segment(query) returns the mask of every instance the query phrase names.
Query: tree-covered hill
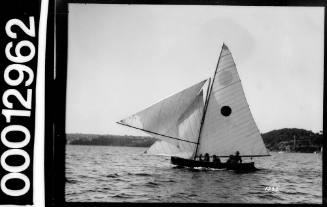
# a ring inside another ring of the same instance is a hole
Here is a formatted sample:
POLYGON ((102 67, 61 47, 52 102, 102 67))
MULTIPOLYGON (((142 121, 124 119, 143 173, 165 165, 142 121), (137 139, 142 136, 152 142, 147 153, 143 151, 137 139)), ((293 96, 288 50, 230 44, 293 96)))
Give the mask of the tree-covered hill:
POLYGON ((319 151, 322 146, 323 138, 322 132, 318 133, 314 133, 314 132, 302 129, 292 128, 285 128, 283 129, 275 130, 262 134, 262 136, 267 148, 272 151, 279 151, 302 152, 310 152, 319 151))
POLYGON ((143 136, 113 135, 108 135, 86 134, 67 134, 66 136, 67 142, 68 144, 75 145, 96 145, 117 146, 122 146, 141 147, 150 147, 156 140, 155 138, 143 136))

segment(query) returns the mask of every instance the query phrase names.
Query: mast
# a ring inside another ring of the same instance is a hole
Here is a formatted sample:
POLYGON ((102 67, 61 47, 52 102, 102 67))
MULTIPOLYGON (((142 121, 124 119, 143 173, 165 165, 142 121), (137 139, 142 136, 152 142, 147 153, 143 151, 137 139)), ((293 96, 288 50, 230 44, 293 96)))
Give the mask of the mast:
POLYGON ((219 63, 223 49, 223 48, 225 45, 223 42, 222 48, 220 52, 219 58, 217 62, 216 68, 214 73, 213 78, 211 85, 210 84, 210 78, 209 81, 209 85, 207 91, 206 99, 201 121, 200 128, 199 132, 198 139, 194 156, 194 160, 195 158, 197 153, 200 140, 200 137, 206 113, 208 104, 210 97, 216 74, 218 69, 219 63))

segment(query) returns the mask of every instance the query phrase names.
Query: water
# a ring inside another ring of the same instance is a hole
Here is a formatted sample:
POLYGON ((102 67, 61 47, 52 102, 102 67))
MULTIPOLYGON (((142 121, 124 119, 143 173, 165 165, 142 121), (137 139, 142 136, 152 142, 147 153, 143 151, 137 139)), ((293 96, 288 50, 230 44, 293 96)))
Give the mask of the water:
POLYGON ((322 154, 300 153, 271 153, 272 156, 254 159, 257 168, 262 170, 249 173, 236 173, 232 171, 199 169, 193 170, 186 168, 177 168, 170 164, 170 157, 148 155, 142 154, 147 148, 98 146, 88 146, 68 145, 66 151, 66 187, 65 198, 67 202, 204 202, 227 203, 322 203, 322 154))

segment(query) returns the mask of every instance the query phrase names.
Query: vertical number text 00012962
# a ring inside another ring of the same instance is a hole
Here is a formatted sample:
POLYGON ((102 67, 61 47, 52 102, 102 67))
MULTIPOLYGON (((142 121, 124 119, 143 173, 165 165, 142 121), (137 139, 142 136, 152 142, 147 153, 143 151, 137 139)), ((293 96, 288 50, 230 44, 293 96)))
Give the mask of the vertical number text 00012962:
POLYGON ((1 113, 5 118, 6 126, 1 126, 1 144, 7 148, 1 155, 1 166, 7 173, 4 175, 0 175, 1 191, 6 195, 15 197, 24 195, 29 191, 31 183, 29 178, 22 172, 30 166, 31 158, 24 148, 24 147, 29 144, 31 137, 31 133, 29 129, 21 124, 14 123, 13 117, 17 117, 14 120, 23 119, 25 123, 35 120, 29 120, 31 117, 33 89, 30 88, 34 80, 34 73, 32 69, 25 64, 29 62, 35 57, 36 51, 34 44, 30 41, 24 39, 18 40, 26 35, 35 39, 35 22, 34 17, 30 16, 28 24, 18 19, 10 19, 6 24, 5 29, 6 35, 14 41, 8 42, 5 48, 5 54, 10 63, 4 70, 4 80, 8 87, 2 95, 2 101, 3 107, 1 113), (24 182, 24 186, 20 189, 9 189, 6 184, 10 179, 17 179, 24 182), (7 158, 11 156, 20 156, 24 158, 24 162, 19 165, 12 165, 8 164, 7 158), (18 133, 24 138, 17 142, 10 141, 9 134, 13 132, 18 133), (12 101, 16 98, 15 106, 17 107, 19 103, 25 109, 15 109, 12 101), (29 50, 28 54, 24 54, 23 50, 26 46, 29 50), (17 33, 20 29, 19 39, 17 33), (8 97, 12 97, 10 101, 8 97))

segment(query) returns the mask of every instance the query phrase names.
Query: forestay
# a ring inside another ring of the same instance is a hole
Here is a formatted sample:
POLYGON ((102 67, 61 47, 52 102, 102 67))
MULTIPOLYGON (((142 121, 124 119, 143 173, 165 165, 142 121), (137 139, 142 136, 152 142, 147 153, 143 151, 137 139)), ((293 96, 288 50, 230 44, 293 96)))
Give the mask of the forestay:
POLYGON ((234 151, 239 151, 241 155, 269 155, 264 143, 251 113, 242 88, 240 79, 232 56, 227 46, 223 45, 215 73, 210 93, 207 107, 201 131, 197 153, 197 155, 207 153, 212 155, 215 154, 219 156, 227 156, 236 152, 234 151))
POLYGON ((202 88, 206 81, 206 80, 192 86, 155 104, 127 118, 122 120, 118 123, 131 127, 142 130, 148 133, 152 136, 168 142, 174 145, 182 151, 187 152, 187 157, 191 157, 194 152, 198 138, 199 131, 203 108, 204 105, 202 88))

